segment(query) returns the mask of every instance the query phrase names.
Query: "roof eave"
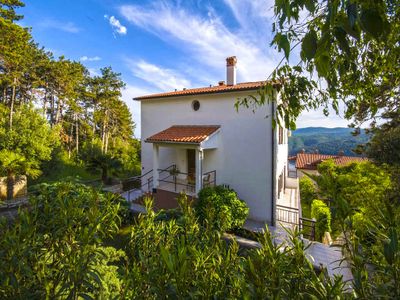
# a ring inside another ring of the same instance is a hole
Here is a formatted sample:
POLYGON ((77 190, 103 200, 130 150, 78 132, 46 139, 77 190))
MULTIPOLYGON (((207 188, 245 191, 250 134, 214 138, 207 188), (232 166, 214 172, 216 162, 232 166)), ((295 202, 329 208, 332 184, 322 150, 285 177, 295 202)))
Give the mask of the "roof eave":
POLYGON ((145 143, 149 143, 166 144, 186 144, 195 145, 199 145, 202 143, 200 142, 186 142, 170 141, 153 140, 146 139, 145 142, 145 143))
MULTIPOLYGON (((244 91, 255 90, 259 90, 262 86, 258 87, 242 88, 235 89, 218 91, 200 92, 196 92, 190 93, 190 92, 183 94, 176 94, 161 96, 144 96, 133 98, 134 101, 150 100, 166 98, 177 97, 190 96, 199 95, 216 94, 220 94, 233 92, 244 91)), ((279 84, 275 84, 273 86, 275 87, 279 84)))

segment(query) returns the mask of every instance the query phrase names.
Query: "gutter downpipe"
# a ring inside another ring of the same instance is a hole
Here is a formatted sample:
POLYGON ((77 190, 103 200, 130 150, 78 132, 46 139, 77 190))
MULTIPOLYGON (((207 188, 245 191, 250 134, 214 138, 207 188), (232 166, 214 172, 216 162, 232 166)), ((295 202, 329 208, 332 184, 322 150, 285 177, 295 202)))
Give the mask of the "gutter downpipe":
MULTIPOLYGON (((274 226, 276 225, 275 218, 276 205, 275 192, 275 162, 275 130, 272 125, 272 137, 271 141, 272 147, 271 155, 272 174, 271 181, 272 189, 271 187, 272 199, 271 222, 271 225, 274 226)), ((275 117, 275 104, 273 100, 272 103, 272 109, 273 117, 275 117)))

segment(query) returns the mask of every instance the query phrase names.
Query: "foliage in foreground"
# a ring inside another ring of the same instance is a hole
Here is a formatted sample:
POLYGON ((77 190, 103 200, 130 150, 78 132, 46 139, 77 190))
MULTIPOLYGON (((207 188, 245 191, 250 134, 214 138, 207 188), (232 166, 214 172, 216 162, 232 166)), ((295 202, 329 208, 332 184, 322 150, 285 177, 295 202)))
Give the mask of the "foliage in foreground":
POLYGON ((70 183, 60 183, 42 187, 40 195, 31 199, 30 210, 21 211, 14 224, 1 223, 0 240, 0 298, 5 299, 100 299, 220 298, 227 299, 258 298, 291 299, 394 298, 398 296, 398 276, 400 252, 398 245, 400 212, 389 207, 381 210, 386 219, 377 219, 376 243, 368 245, 357 237, 357 232, 348 230, 346 249, 352 259, 355 293, 347 293, 341 278, 330 278, 325 270, 317 273, 305 254, 305 245, 294 233, 289 244, 275 245, 268 230, 259 239, 261 249, 244 250, 234 241, 228 242, 221 238, 221 232, 198 221, 194 208, 189 205, 185 196, 179 197, 180 213, 166 221, 151 210, 152 200, 146 198, 147 214, 140 215, 135 222, 120 230, 121 203, 112 195, 100 193, 92 188, 70 183))
POLYGON ((61 183, 48 186, 43 186, 39 196, 30 198, 30 210, 21 210, 15 223, 8 226, 3 222, 0 237, 2 247, 0 253, 0 269, 2 275, 0 279, 0 298, 19 299, 41 299, 46 298, 57 299, 76 299, 80 297, 90 297, 97 298, 101 296, 109 298, 120 285, 114 262, 124 257, 124 253, 113 248, 108 248, 102 245, 102 240, 110 236, 118 230, 119 220, 118 214, 119 205, 114 203, 113 195, 103 195, 96 191, 85 186, 68 183, 61 183))
POLYGON ((400 295, 400 224, 399 189, 395 182, 391 181, 390 167, 384 165, 379 167, 369 162, 355 163, 345 166, 338 166, 329 160, 318 165, 319 176, 312 176, 318 185, 319 196, 329 201, 332 214, 333 226, 337 232, 340 232, 344 242, 344 251, 350 260, 352 273, 354 278, 353 285, 357 296, 364 299, 379 298, 398 299, 400 295))
POLYGON ((152 204, 150 199, 145 200, 149 212, 145 215, 140 215, 135 223, 127 231, 129 236, 118 250, 110 245, 109 238, 117 236, 120 220, 119 215, 120 205, 113 196, 100 194, 91 188, 71 183, 61 183, 42 187, 40 196, 31 199, 31 210, 21 211, 15 223, 9 226, 3 222, 0 237, 2 247, 0 253, 0 298, 9 299, 27 298, 32 299, 50 298, 55 299, 100 298, 107 299, 120 298, 124 299, 189 298, 219 298, 228 299, 262 297, 290 298, 309 295, 341 296, 343 285, 339 278, 331 282, 323 271, 319 276, 304 255, 304 244, 293 237, 293 246, 281 248, 273 244, 268 229, 260 241, 263 248, 243 253, 235 242, 227 242, 221 239, 221 234, 210 226, 204 227, 198 222, 194 210, 183 195, 179 200, 181 213, 178 218, 167 221, 157 221, 157 214, 150 209, 152 204))

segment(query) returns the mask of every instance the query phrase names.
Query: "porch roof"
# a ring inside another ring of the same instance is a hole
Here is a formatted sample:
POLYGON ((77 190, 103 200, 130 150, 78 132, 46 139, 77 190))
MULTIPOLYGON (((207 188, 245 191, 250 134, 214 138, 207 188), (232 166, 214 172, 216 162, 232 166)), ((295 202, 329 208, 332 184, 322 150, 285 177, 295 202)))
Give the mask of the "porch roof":
POLYGON ((190 144, 199 144, 206 140, 209 136, 216 132, 220 127, 219 125, 175 125, 166 129, 147 138, 144 142, 154 143, 158 142, 190 144))

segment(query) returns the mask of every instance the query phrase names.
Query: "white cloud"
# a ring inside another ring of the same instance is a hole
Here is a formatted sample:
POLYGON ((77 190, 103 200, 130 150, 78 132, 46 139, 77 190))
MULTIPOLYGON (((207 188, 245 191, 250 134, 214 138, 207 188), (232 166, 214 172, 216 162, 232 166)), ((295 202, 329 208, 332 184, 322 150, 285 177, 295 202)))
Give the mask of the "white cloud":
POLYGON ((113 32, 122 35, 126 35, 127 33, 127 28, 120 23, 120 21, 113 16, 104 15, 104 18, 108 20, 109 22, 109 23, 113 29, 113 32))
POLYGON ((80 56, 80 61, 84 62, 87 61, 91 62, 92 61, 99 61, 102 59, 98 56, 90 57, 86 56, 82 56, 81 58, 80 56))
POLYGON ((70 33, 77 33, 81 31, 82 30, 78 27, 72 22, 63 22, 52 19, 46 19, 48 20, 44 20, 38 24, 38 28, 39 27, 46 29, 55 29, 63 31, 70 33))
POLYGON ((317 110, 305 111, 301 114, 296 123, 297 128, 312 127, 320 126, 332 128, 337 127, 347 127, 351 122, 338 115, 331 109, 328 117, 324 116, 322 108, 317 110))
POLYGON ((274 4, 274 0, 224 0, 224 2, 231 10, 236 20, 240 26, 240 31, 250 36, 257 41, 263 43, 267 43, 266 39, 271 33, 272 25, 274 14, 273 6, 274 4))
POLYGON ((261 43, 257 43, 242 31, 234 32, 227 28, 218 16, 216 16, 211 12, 205 17, 191 13, 183 8, 172 6, 164 2, 160 2, 146 8, 142 6, 132 5, 125 5, 120 7, 120 13, 130 22, 156 35, 160 38, 189 53, 192 59, 206 67, 214 68, 219 70, 225 68, 225 58, 229 56, 236 55, 238 59, 238 81, 244 81, 261 80, 266 78, 276 65, 280 57, 276 57, 268 46, 268 40, 261 43))
POLYGON ((135 61, 131 59, 126 59, 127 63, 132 70, 133 75, 149 83, 157 88, 162 91, 170 91, 176 89, 188 88, 191 87, 191 82, 178 72, 155 65, 142 60, 135 61))

